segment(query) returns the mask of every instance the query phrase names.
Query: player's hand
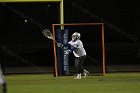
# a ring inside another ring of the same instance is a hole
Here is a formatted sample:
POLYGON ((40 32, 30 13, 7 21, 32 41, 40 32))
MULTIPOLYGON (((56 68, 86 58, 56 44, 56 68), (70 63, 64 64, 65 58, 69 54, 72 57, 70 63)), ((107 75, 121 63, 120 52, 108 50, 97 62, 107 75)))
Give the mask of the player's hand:
POLYGON ((61 43, 57 43, 57 46, 63 48, 63 44, 61 43))
POLYGON ((64 54, 68 54, 72 51, 71 50, 68 50, 64 51, 64 54))

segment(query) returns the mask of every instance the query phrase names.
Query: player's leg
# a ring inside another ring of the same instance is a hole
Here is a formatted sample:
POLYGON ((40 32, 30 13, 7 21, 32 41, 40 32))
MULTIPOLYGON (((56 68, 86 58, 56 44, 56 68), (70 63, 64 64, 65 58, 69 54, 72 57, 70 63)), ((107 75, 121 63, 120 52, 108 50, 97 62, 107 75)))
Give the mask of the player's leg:
POLYGON ((83 67, 83 63, 86 57, 87 56, 83 56, 81 57, 76 57, 75 60, 75 65, 77 69, 77 75, 76 79, 81 79, 81 73, 84 73, 84 78, 86 78, 88 76, 86 75, 90 73, 85 69, 83 67))
POLYGON ((79 61, 79 65, 80 73, 83 73, 84 74, 84 78, 86 78, 89 73, 83 66, 84 61, 86 57, 87 56, 84 56, 80 57, 79 61))
POLYGON ((89 73, 89 70, 88 72, 85 68, 83 72, 84 74, 84 78, 86 78, 89 73))
POLYGON ((75 60, 75 66, 77 69, 77 75, 75 79, 81 79, 81 72, 79 66, 80 68, 79 64, 80 66, 80 62, 79 57, 76 57, 75 60))
POLYGON ((6 82, 2 73, 0 69, 0 84, 2 88, 2 93, 7 93, 7 89, 6 82))
POLYGON ((2 93, 7 93, 7 87, 6 83, 3 83, 2 86, 2 93))

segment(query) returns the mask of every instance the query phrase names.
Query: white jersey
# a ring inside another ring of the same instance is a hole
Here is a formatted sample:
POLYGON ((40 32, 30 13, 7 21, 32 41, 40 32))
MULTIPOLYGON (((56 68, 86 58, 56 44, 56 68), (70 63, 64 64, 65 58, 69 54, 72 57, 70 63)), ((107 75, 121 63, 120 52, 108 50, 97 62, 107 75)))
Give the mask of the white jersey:
POLYGON ((86 55, 86 52, 83 46, 83 42, 82 44, 81 40, 77 39, 79 40, 73 41, 72 40, 69 42, 67 43, 71 45, 71 47, 77 48, 75 49, 77 50, 73 51, 73 55, 74 53, 75 57, 80 57, 86 55))

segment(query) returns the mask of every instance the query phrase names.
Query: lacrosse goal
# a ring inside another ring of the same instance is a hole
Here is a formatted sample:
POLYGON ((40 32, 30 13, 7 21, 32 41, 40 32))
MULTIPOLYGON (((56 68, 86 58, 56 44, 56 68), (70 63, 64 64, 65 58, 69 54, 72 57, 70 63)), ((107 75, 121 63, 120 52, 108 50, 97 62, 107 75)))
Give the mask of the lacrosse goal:
MULTIPOLYGON (((97 73, 99 73, 104 76, 106 71, 105 70, 105 50, 104 33, 104 23, 72 23, 70 24, 52 24, 52 30, 54 38, 56 37, 56 33, 57 29, 64 29, 68 29, 69 33, 68 31, 69 35, 68 34, 69 41, 71 38, 71 34, 75 32, 77 32, 81 33, 81 39, 83 42, 85 48, 87 52, 87 55, 86 62, 84 63, 87 68, 90 69, 90 72, 97 73)), ((55 67, 55 72, 57 78, 58 75, 58 71, 57 54, 57 50, 55 40, 54 42, 54 51, 55 67)), ((73 57, 70 57, 69 59, 70 71, 72 71, 73 66, 74 62, 73 61, 73 57)), ((61 30, 63 31, 65 30, 61 30)))

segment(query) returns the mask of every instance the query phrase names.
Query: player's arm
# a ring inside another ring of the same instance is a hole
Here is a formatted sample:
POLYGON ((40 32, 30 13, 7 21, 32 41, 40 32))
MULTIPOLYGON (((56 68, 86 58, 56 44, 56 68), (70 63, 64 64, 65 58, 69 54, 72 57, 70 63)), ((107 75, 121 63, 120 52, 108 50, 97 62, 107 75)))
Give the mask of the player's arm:
POLYGON ((68 42, 69 50, 72 52, 77 50, 78 46, 79 45, 75 43, 75 44, 70 43, 72 42, 68 42))

